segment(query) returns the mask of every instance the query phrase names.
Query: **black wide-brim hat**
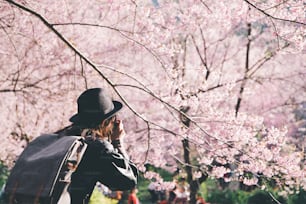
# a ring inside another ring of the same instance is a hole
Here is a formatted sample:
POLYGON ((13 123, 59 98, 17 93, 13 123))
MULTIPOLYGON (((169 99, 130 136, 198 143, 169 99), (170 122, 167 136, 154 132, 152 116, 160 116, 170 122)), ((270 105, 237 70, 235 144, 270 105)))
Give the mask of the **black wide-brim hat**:
POLYGON ((78 125, 91 127, 92 125, 96 125, 100 124, 104 120, 109 118, 112 116, 122 108, 122 102, 112 100, 105 90, 101 88, 93 88, 85 91, 80 95, 77 101, 78 107, 78 113, 74 115, 70 118, 70 121, 78 125))

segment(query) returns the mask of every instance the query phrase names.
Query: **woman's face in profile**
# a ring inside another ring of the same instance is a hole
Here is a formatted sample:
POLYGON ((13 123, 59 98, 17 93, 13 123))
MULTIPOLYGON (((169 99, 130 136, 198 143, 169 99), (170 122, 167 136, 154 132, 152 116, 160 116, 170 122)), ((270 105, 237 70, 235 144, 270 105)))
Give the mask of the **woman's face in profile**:
POLYGON ((115 122, 116 120, 116 116, 112 116, 112 117, 108 119, 104 122, 105 124, 103 125, 104 129, 103 127, 104 131, 104 135, 112 135, 114 127, 115 122))

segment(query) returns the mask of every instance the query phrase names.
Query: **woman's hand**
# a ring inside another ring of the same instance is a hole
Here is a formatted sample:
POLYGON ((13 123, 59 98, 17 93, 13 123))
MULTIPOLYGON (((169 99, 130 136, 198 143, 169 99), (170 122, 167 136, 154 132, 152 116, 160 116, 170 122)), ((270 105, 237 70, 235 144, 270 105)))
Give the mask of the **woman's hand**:
POLYGON ((121 120, 117 119, 116 119, 113 124, 113 129, 111 139, 113 141, 120 140, 124 137, 125 133, 123 126, 123 124, 121 120))

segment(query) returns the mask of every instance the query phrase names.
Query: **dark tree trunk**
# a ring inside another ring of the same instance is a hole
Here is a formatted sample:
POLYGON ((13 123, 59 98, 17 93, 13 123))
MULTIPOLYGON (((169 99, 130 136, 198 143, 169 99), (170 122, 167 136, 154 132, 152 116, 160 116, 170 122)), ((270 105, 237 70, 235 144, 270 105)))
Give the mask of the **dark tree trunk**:
MULTIPOLYGON (((189 185, 190 189, 190 195, 189 200, 190 198, 190 204, 195 204, 196 202, 196 195, 199 189, 201 183, 205 181, 207 179, 207 175, 202 172, 202 176, 198 179, 193 180, 193 174, 191 162, 190 157, 190 147, 188 138, 186 138, 182 140, 182 142, 184 153, 184 159, 185 169, 187 176, 187 181, 189 185)), ((188 118, 182 114, 180 116, 181 121, 184 125, 185 127, 189 128, 190 124, 190 122, 189 118, 188 118)), ((191 108, 188 106, 184 106, 180 107, 180 109, 183 113, 187 113, 187 111, 191 108)))

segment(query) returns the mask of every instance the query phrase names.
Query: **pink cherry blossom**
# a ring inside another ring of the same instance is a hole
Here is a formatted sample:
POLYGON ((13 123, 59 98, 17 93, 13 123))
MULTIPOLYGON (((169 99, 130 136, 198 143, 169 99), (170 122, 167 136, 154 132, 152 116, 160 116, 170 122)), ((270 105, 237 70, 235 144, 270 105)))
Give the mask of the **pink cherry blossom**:
POLYGON ((76 99, 84 89, 94 87, 106 87, 114 99, 122 101, 125 105, 119 116, 123 121, 126 130, 125 145, 130 156, 148 179, 157 178, 162 186, 173 185, 165 182, 157 173, 147 171, 144 165, 149 164, 172 172, 192 166, 193 179, 203 179, 205 175, 214 178, 222 178, 226 181, 238 181, 248 185, 256 185, 261 178, 275 179, 280 188, 290 192, 301 187, 306 189, 304 147, 305 141, 298 131, 304 119, 298 119, 294 113, 301 108, 306 97, 305 84, 305 6, 302 1, 280 1, 276 0, 256 1, 231 1, 197 0, 177 1, 159 0, 157 6, 150 1, 77 1, 64 1, 2 0, 0 4, 0 95, 1 141, 0 160, 10 167, 28 142, 42 133, 52 132, 70 124, 68 120, 77 110, 76 99), (191 161, 187 164, 184 158, 182 141, 188 141, 191 161), (189 107, 185 114, 179 109, 183 107, 189 107))

